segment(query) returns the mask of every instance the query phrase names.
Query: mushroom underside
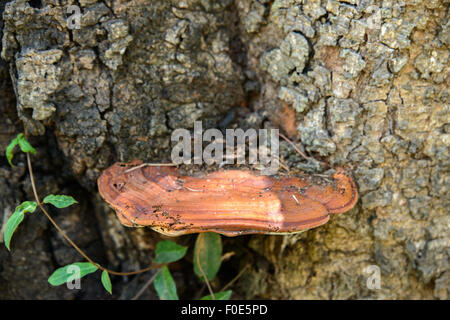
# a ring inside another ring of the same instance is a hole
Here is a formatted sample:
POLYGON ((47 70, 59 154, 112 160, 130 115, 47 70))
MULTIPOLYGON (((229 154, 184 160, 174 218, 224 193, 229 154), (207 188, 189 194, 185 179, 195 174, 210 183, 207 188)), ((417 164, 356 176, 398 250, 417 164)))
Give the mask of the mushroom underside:
POLYGON ((202 177, 179 176, 174 168, 149 166, 144 166, 133 170, 129 169, 141 164, 140 160, 127 164, 117 163, 104 171, 98 180, 99 193, 115 211, 121 223, 127 226, 147 226, 158 232, 172 236, 201 232, 215 232, 229 236, 249 234, 277 234, 301 232, 322 225, 328 221, 330 214, 342 213, 351 209, 357 201, 357 189, 351 177, 344 169, 338 169, 334 175, 328 178, 311 176, 297 177, 276 177, 260 176, 249 170, 225 170, 212 173, 202 177))

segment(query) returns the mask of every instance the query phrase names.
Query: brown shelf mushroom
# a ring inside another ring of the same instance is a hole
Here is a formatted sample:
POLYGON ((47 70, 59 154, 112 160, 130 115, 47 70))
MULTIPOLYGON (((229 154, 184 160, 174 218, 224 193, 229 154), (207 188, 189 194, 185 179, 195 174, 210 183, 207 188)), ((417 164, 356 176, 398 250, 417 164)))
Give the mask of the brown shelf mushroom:
POLYGON ((122 224, 129 226, 148 226, 161 233, 173 236, 201 232, 215 232, 230 236, 249 234, 275 234, 299 232, 322 225, 328 221, 330 214, 342 213, 351 209, 357 201, 358 196, 356 186, 349 174, 343 169, 338 169, 332 177, 305 176, 301 177, 276 177, 260 176, 249 170, 227 170, 211 173, 203 177, 179 176, 175 168, 167 167, 143 166, 134 170, 129 169, 143 163, 137 160, 127 164, 117 163, 104 171, 97 181, 100 194, 115 211, 122 224))

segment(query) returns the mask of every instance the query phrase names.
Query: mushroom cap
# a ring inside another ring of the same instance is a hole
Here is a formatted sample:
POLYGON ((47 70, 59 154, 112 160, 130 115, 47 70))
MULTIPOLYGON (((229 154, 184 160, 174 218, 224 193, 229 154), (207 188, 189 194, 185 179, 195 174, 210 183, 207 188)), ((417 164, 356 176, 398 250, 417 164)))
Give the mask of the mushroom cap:
POLYGON ((145 166, 132 170, 127 170, 143 163, 138 160, 127 163, 116 163, 104 171, 97 181, 100 194, 109 205, 114 208, 121 223, 127 226, 148 226, 161 233, 172 236, 202 232, 214 232, 230 236, 249 234, 278 234, 299 232, 322 225, 328 221, 330 215, 348 211, 356 204, 358 196, 356 185, 346 170, 339 169, 329 178, 314 176, 292 177, 277 177, 261 176, 249 170, 226 170, 214 172, 201 177, 180 176, 174 167, 145 166))

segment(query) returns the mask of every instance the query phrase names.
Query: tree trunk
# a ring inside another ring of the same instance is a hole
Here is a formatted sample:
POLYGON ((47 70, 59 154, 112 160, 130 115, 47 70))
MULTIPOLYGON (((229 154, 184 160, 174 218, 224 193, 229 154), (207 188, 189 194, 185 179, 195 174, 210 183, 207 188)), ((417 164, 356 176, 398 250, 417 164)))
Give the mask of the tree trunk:
MULTIPOLYGON (((235 298, 314 299, 366 299, 406 298, 448 299, 450 278, 449 173, 449 31, 448 0, 417 1, 327 0, 270 1, 232 0, 213 1, 87 0, 16 0, 1 4, 3 37, 0 69, 1 89, 0 150, 3 154, 11 138, 25 130, 38 153, 33 158, 39 195, 54 193, 74 195, 80 205, 51 212, 71 237, 95 259, 116 270, 130 271, 149 264, 157 241, 163 237, 148 229, 125 229, 98 194, 95 180, 111 163, 136 159, 154 163, 170 161, 172 131, 178 128, 192 129, 195 121, 202 121, 204 128, 278 128, 316 158, 333 166, 352 167, 361 199, 352 211, 331 218, 327 225, 299 234, 280 236, 247 236, 224 239, 224 249, 235 253, 223 266, 213 286, 220 288, 250 262, 244 275, 232 286, 235 298), (73 11, 67 11, 70 4, 80 8, 79 29, 73 11), (379 290, 370 285, 379 270, 381 283, 379 290)), ((107 298, 96 277, 83 278, 81 291, 50 287, 46 279, 56 268, 82 259, 49 224, 40 211, 29 215, 12 240, 12 253, 0 247, 0 299, 107 298)), ((24 156, 16 152, 11 169, 4 157, 0 164, 0 223, 3 241, 4 223, 20 202, 33 199, 24 156)), ((180 297, 195 298, 202 286, 193 273, 189 257, 172 268, 180 297)), ((123 279, 113 276, 114 298, 131 298, 152 273, 123 279)), ((283 140, 280 144, 281 160, 293 167, 314 172, 314 163, 307 163, 283 140)), ((184 236, 176 241, 193 246, 193 236, 184 236)), ((148 289, 145 298, 156 298, 154 291, 148 289)))

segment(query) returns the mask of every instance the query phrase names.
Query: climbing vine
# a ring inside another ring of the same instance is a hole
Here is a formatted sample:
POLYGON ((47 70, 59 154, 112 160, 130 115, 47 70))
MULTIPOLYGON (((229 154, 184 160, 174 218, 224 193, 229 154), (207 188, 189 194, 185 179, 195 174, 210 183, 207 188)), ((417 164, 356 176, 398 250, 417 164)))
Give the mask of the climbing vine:
MULTIPOLYGON (((11 252, 11 243, 13 235, 27 214, 32 214, 39 208, 56 229, 86 261, 76 262, 56 269, 48 279, 49 284, 57 286, 79 279, 95 272, 101 271, 101 283, 106 291, 112 294, 112 285, 109 274, 120 276, 129 276, 157 269, 155 273, 141 290, 132 298, 137 300, 152 282, 156 292, 160 299, 171 300, 178 300, 177 288, 168 265, 183 258, 187 252, 187 247, 168 240, 157 242, 153 264, 143 269, 127 272, 120 272, 108 269, 90 258, 81 248, 77 246, 51 216, 46 208, 47 205, 51 205, 59 209, 69 207, 78 203, 71 195, 48 195, 41 201, 36 187, 31 160, 31 155, 35 155, 36 151, 27 140, 25 134, 21 133, 15 137, 6 148, 6 157, 10 165, 14 167, 12 161, 16 145, 26 154, 29 174, 34 197, 34 201, 25 201, 18 205, 6 223, 4 235, 4 242, 7 249, 11 252)), ((208 286, 209 294, 200 299, 207 300, 213 299, 228 300, 231 296, 232 290, 224 290, 214 293, 210 282, 217 274, 220 268, 222 260, 222 245, 220 235, 213 233, 200 233, 197 237, 194 249, 194 273, 208 286)))

